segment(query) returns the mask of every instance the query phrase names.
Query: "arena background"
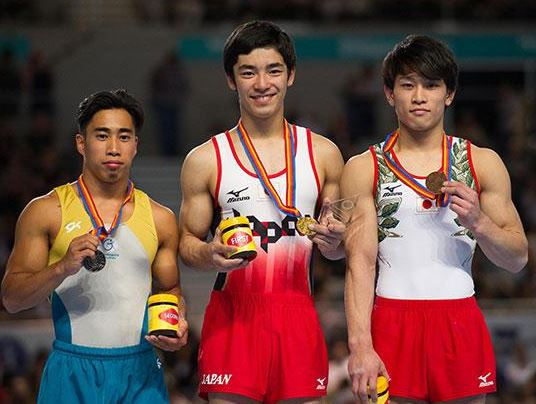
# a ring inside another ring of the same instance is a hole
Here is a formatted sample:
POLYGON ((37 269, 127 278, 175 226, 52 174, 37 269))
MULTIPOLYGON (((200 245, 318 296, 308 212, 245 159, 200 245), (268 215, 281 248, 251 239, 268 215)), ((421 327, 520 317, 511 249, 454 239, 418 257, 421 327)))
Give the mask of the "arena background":
MULTIPOLYGON (((0 15, 0 276, 12 245, 15 221, 24 206, 34 197, 48 192, 53 186, 76 179, 81 163, 74 149, 74 113, 81 98, 103 89, 126 88, 143 102, 147 117, 133 171, 134 184, 177 212, 180 196, 178 177, 182 159, 189 150, 238 120, 236 96, 226 88, 220 53, 225 38, 238 23, 252 19, 269 19, 280 23, 295 39, 298 56, 297 79, 287 96, 287 118, 335 140, 347 158, 383 137, 394 126, 393 113, 384 100, 379 72, 383 55, 409 33, 428 33, 444 40, 454 49, 461 67, 460 84, 454 104, 447 113, 447 132, 471 139, 476 145, 493 147, 507 164, 512 179, 513 197, 530 240, 529 266, 516 276, 497 269, 478 252, 473 271, 479 300, 491 330, 498 359, 499 393, 487 399, 489 403, 536 403, 536 289, 534 252, 536 245, 536 145, 535 133, 536 61, 536 5, 535 1, 343 0, 114 0, 1 0, 0 15)), ((0 403, 34 403, 41 370, 53 337, 48 303, 13 316, 0 310, 0 403)), ((344 261, 333 263, 319 259, 315 262, 316 302, 330 348, 330 380, 328 402, 347 403, 352 401, 346 382, 346 330, 343 307, 344 261)), ((173 403, 197 402, 196 351, 202 316, 215 275, 196 272, 183 266, 181 270, 191 329, 189 346, 176 353, 163 355, 168 383, 173 403)))

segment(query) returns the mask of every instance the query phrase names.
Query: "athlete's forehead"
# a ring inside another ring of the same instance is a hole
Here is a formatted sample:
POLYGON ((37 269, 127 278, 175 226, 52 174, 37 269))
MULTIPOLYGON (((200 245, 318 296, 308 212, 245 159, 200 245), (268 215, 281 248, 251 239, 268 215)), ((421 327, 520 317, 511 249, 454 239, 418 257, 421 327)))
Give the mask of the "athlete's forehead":
POLYGON ((237 69, 249 68, 254 67, 254 68, 265 67, 286 67, 283 56, 279 52, 278 50, 272 47, 266 48, 257 48, 253 49, 250 53, 246 54, 240 54, 234 67, 237 69))
POLYGON ((440 82, 444 80, 440 79, 435 79, 429 78, 418 72, 414 71, 407 71, 409 72, 399 73, 395 78, 395 82, 398 81, 402 81, 423 82, 436 81, 440 82))

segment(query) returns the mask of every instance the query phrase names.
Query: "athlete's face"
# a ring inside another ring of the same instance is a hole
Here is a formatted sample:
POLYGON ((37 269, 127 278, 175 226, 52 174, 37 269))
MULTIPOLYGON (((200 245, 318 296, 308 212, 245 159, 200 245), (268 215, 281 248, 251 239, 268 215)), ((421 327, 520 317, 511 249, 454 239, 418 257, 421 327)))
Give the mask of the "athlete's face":
POLYGON ((388 103, 394 107, 399 123, 400 127, 412 132, 429 132, 439 128, 443 129, 443 123, 445 108, 451 104, 454 96, 454 92, 449 93, 444 80, 430 80, 414 72, 407 75, 397 75, 394 85, 392 90, 387 87, 383 87, 388 103))
POLYGON ((237 91, 242 115, 248 115, 252 118, 267 119, 283 113, 284 100, 287 88, 293 84, 294 78, 294 70, 289 72, 281 54, 275 48, 258 48, 245 55, 239 55, 237 62, 233 67, 234 77, 227 77, 229 88, 237 91))
POLYGON ((102 182, 109 183, 115 182, 121 179, 128 178, 132 161, 137 152, 137 143, 138 139, 135 133, 135 126, 131 116, 125 109, 108 109, 97 112, 86 127, 85 136, 81 134, 76 135, 77 150, 84 157, 84 173, 91 175, 102 182))

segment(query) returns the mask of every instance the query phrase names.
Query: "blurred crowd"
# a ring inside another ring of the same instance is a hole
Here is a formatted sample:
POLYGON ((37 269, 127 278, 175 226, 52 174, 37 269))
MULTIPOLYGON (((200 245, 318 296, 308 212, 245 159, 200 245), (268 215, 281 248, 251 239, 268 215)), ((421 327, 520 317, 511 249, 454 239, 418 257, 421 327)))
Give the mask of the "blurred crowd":
MULTIPOLYGON (((24 63, 17 62, 9 49, 0 50, 0 266, 0 278, 12 245, 16 220, 22 209, 33 197, 46 193, 53 187, 73 180, 79 171, 80 162, 73 150, 74 144, 57 144, 56 117, 55 72, 42 53, 36 50, 24 63)), ((481 301, 498 301, 511 298, 534 298, 536 294, 536 271, 534 255, 536 248, 536 118, 535 89, 527 92, 522 79, 488 85, 488 97, 474 102, 470 96, 472 90, 478 91, 478 81, 462 73, 458 98, 448 116, 447 125, 451 134, 471 139, 478 146, 491 147, 501 155, 511 175, 513 196, 529 238, 530 254, 528 267, 518 275, 511 275, 492 266, 481 253, 476 253, 473 272, 477 293, 481 301)), ((422 0, 403 2, 339 0, 320 1, 194 0, 145 2, 133 0, 138 17, 148 21, 158 17, 160 10, 172 9, 178 11, 188 8, 198 9, 202 20, 245 16, 254 9, 271 18, 339 19, 349 11, 357 18, 373 13, 388 19, 402 15, 402 4, 411 3, 410 9, 419 11, 413 18, 433 18, 443 12, 463 20, 485 3, 480 1, 427 2, 422 0)), ((299 111, 291 111, 290 120, 331 136, 348 158, 381 138, 380 125, 384 103, 377 65, 359 65, 340 91, 343 113, 327 122, 318 122, 314 116, 305 116, 299 111)), ((326 334, 330 355, 330 382, 328 389, 330 402, 343 404, 352 402, 347 375, 347 351, 343 301, 344 262, 332 263, 317 257, 315 279, 317 305, 326 334)), ((175 55, 166 55, 147 79, 151 94, 151 108, 145 108, 159 127, 161 155, 183 154, 179 138, 182 116, 182 100, 189 90, 189 81, 180 60, 175 55)), ((43 351, 30 355, 19 341, 5 337, 0 343, 0 403, 34 403, 41 371, 48 352, 43 351)), ((490 398, 489 403, 536 403, 536 364, 531 343, 512 335, 510 347, 498 356, 499 394, 490 398)), ((190 330, 190 345, 176 353, 162 353, 172 403, 196 402, 198 330, 190 330)), ((525 17, 536 16, 536 2, 518 1, 515 10, 509 8, 506 1, 497 1, 485 11, 488 19, 520 13, 525 17)), ((35 1, 7 1, 0 6, 0 19, 32 18, 32 7, 38 8, 35 1), (24 13, 18 7, 24 3, 24 13)), ((18 317, 50 317, 49 307, 40 307, 18 317)), ((3 320, 17 318, 0 310, 0 328, 3 320)))
MULTIPOLYGON (((536 17, 536 4, 530 0, 499 0, 491 2, 484 0, 457 0, 449 1, 403 0, 396 1, 382 0, 203 0, 121 0, 113 4, 103 3, 106 8, 116 7, 129 12, 129 18, 135 21, 148 23, 183 24, 201 24, 209 22, 236 21, 250 18, 259 15, 266 19, 277 19, 327 23, 374 21, 396 22, 401 21, 440 21, 444 20, 464 22, 478 20, 482 23, 500 21, 530 21, 536 17)), ((55 23, 69 23, 76 13, 71 7, 94 9, 95 4, 88 0, 82 0, 74 3, 66 0, 49 0, 45 2, 34 0, 5 0, 0 3, 0 21, 21 21, 48 24, 55 23)))

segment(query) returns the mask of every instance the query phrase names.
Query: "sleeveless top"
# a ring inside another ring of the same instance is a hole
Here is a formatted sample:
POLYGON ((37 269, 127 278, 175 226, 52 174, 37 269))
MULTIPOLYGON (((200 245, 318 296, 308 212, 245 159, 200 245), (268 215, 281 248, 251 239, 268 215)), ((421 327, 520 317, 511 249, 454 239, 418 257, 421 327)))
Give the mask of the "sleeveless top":
MULTIPOLYGON (((257 250, 257 257, 242 269, 219 273, 213 289, 238 294, 289 294, 312 295, 312 272, 310 265, 312 242, 307 237, 301 236, 295 231, 297 218, 281 213, 266 193, 255 173, 246 168, 238 158, 235 147, 242 147, 241 143, 233 144, 230 134, 226 132, 213 137, 212 141, 217 156, 218 174, 215 196, 215 227, 219 223, 221 212, 231 211, 233 216, 248 216, 257 250)), ((292 125, 292 134, 295 138, 296 205, 303 216, 313 216, 320 191, 320 185, 313 157, 311 133, 309 129, 292 125)), ((286 187, 286 168, 276 173, 269 174, 270 180, 285 203, 286 187)))
MULTIPOLYGON (((471 265, 476 243, 472 234, 458 222, 457 215, 448 207, 441 207, 433 200, 423 198, 399 180, 386 164, 382 149, 384 142, 369 147, 374 160, 375 201, 378 221, 378 266, 379 270, 376 291, 377 295, 388 298, 403 299, 451 299, 468 297, 474 295, 474 285, 471 273, 471 265)), ((480 192, 471 157, 471 143, 465 139, 449 137, 452 142, 451 154, 452 160, 452 180, 461 182, 480 192)), ((412 175, 418 182, 424 185, 425 177, 412 175)), ((392 158, 401 166, 393 150, 392 158)))
MULTIPOLYGON (((135 188, 133 214, 126 222, 120 223, 113 237, 105 239, 99 248, 106 255, 106 265, 100 272, 89 272, 83 267, 75 274, 66 278, 55 290, 52 295, 52 313, 56 338, 61 341, 78 345, 99 348, 113 348, 137 345, 146 341, 142 338, 147 332, 147 300, 151 290, 151 266, 158 248, 158 239, 148 195, 135 188)), ((62 218, 60 230, 53 243, 49 253, 49 265, 59 261, 66 253, 72 239, 88 232, 92 229, 92 223, 72 185, 67 184, 54 189, 60 200, 62 218)))

